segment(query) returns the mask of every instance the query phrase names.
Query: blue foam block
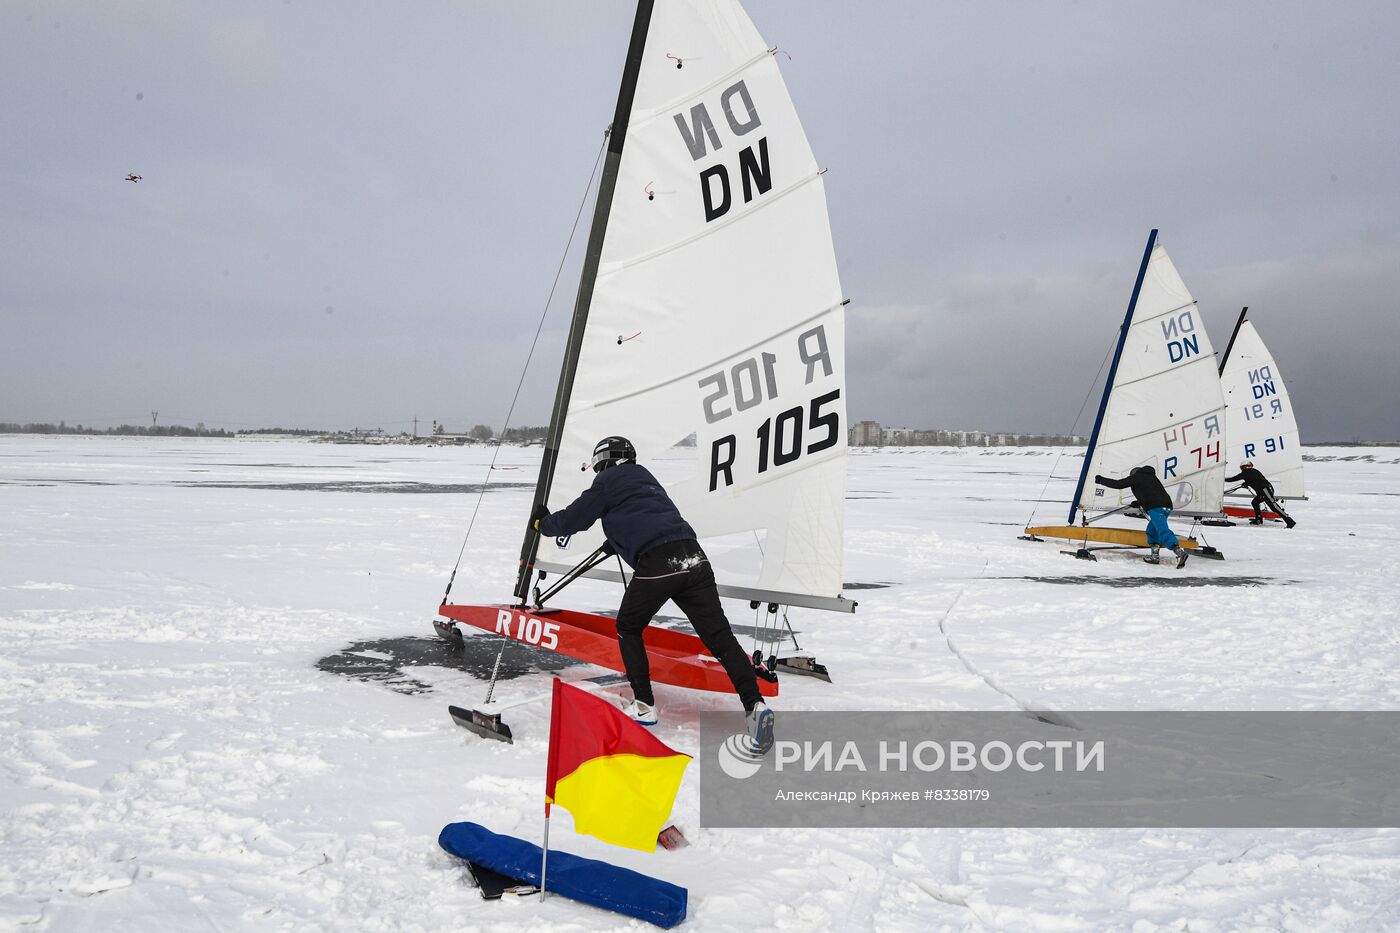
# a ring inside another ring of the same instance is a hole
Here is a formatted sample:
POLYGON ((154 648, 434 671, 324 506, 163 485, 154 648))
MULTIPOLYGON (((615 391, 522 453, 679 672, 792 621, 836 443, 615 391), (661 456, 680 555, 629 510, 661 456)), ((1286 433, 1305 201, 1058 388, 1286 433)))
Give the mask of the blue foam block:
MULTIPOLYGON (((551 849, 549 856, 547 890, 580 902, 646 921, 664 928, 674 927, 686 918, 688 889, 625 868, 551 849)), ((447 825, 440 833, 439 844, 447 852, 519 881, 539 885, 542 851, 540 846, 518 838, 494 833, 479 824, 462 822, 447 825)))

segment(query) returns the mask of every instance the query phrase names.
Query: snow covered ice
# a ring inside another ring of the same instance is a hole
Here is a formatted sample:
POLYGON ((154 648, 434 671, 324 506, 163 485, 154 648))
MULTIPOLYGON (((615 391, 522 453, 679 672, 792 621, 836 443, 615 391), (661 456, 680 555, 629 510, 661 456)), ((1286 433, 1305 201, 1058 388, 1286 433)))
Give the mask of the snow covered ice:
MULTIPOLYGON (((481 900, 460 864, 436 846, 441 826, 464 818, 529 839, 539 838, 548 708, 542 703, 509 712, 516 745, 482 741, 451 724, 445 706, 483 700, 482 671, 434 636, 430 626, 491 456, 486 449, 312 444, 300 441, 3 436, 0 447, 0 929, 56 931, 610 929, 640 926, 566 901, 481 900)), ((857 615, 791 611, 802 645, 830 668, 833 684, 788 675, 773 708, 783 710, 858 709, 1394 709, 1400 702, 1397 623, 1400 449, 1309 449, 1309 502, 1297 504, 1298 527, 1206 529, 1226 561, 1192 560, 1183 571, 1110 552, 1093 564, 1061 555, 1062 543, 1016 540, 1059 454, 1038 448, 851 450, 845 569, 857 615)), ((705 830, 697 825, 698 775, 692 766, 673 813, 692 845, 649 856, 573 834, 567 813, 556 810, 553 845, 635 868, 689 887, 694 929, 1375 930, 1400 926, 1400 830, 705 830)), ((504 448, 452 589, 455 600, 508 599, 539 450, 504 448)), ((663 742, 693 751, 698 713, 735 706, 734 698, 657 686, 663 742)), ((1074 451, 1060 459, 1036 518, 1059 523, 1080 462, 1074 451)), ((520 647, 497 694, 540 692, 548 683, 520 647)), ((587 581, 572 589, 571 606, 615 609, 615 589, 587 581)), ((732 623, 752 623, 747 604, 726 602, 732 623)))

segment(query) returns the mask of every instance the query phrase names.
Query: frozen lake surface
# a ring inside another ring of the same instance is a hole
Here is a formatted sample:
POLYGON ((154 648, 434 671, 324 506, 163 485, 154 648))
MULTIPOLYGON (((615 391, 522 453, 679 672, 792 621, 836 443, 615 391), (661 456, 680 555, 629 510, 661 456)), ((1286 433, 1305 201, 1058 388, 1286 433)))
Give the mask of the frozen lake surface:
MULTIPOLYGON (((0 929, 75 931, 303 930, 638 929, 619 917, 562 901, 482 901, 460 865, 435 844, 444 823, 467 819, 534 840, 541 830, 547 711, 541 704, 512 711, 515 746, 479 740, 450 723, 445 705, 480 703, 494 650, 486 637, 456 656, 430 627, 486 474, 486 449, 320 445, 301 441, 0 436, 0 929)), ((1080 458, 1048 449, 855 449, 850 458, 845 570, 856 616, 791 611, 802 645, 830 668, 833 684, 786 676, 775 709, 782 710, 1394 709, 1400 705, 1400 449, 1309 449, 1309 502, 1297 504, 1298 527, 1206 529, 1227 560, 1155 566, 1117 552, 1091 564, 1016 538, 1026 520, 1061 523, 1080 458)), ((690 888, 690 928, 717 929, 1375 930, 1400 927, 1400 830, 704 830, 698 826, 697 768, 691 766, 673 816, 693 844, 680 852, 632 853, 572 833, 567 813, 555 811, 555 845, 652 873, 690 888)), ((507 600, 540 451, 503 449, 452 590, 455 602, 507 600)), ((658 687, 663 741, 693 751, 699 712, 732 707, 734 698, 658 687)), ((539 691, 564 660, 513 650, 498 694, 539 691)), ((568 604, 597 611, 616 608, 613 586, 582 582, 568 604)), ((754 621, 746 604, 726 603, 737 629, 754 621)))

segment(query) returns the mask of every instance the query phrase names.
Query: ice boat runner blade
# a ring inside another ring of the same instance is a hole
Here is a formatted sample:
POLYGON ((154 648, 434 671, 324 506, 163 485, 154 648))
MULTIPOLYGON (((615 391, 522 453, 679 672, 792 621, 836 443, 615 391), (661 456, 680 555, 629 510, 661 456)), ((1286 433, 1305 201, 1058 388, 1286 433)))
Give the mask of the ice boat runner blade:
MULTIPOLYGON (((509 726, 502 721, 502 714, 509 709, 547 700, 552 696, 552 684, 551 689, 506 701, 486 704, 473 708, 465 708, 449 704, 448 712, 457 724, 484 738, 494 739, 513 744, 513 733, 509 726)), ((607 674, 569 682, 571 686, 595 690, 628 682, 624 674, 607 674)))
MULTIPOLYGON (((521 893, 522 882, 518 879, 508 877, 477 863, 468 861, 468 869, 473 880, 481 892, 482 898, 488 900, 500 899, 505 892, 521 893)), ((532 884, 525 887, 536 890, 532 884)))
POLYGON ((826 667, 818 662, 811 656, 792 656, 783 658, 778 658, 775 665, 776 672, 812 677, 830 683, 831 678, 826 667))
POLYGON ((513 735, 509 726, 503 723, 500 715, 449 705, 448 710, 455 723, 484 738, 495 739, 513 745, 513 735))

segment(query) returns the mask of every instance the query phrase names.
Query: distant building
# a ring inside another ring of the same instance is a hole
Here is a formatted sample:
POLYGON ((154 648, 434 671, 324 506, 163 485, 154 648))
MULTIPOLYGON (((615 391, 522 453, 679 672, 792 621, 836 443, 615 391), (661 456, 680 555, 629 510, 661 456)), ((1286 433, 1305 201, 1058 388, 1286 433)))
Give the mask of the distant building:
POLYGON ((848 442, 849 446, 879 446, 884 442, 882 429, 880 423, 873 421, 861 421, 852 426, 849 431, 848 442))
POLYGON ((913 444, 916 432, 912 429, 903 427, 888 427, 880 430, 881 442, 885 446, 908 446, 913 444))
POLYGON ((993 432, 978 430, 916 429, 905 427, 884 427, 876 421, 862 421, 851 426, 848 432, 848 444, 853 447, 866 446, 929 446, 984 447, 1046 446, 1053 447, 1084 447, 1087 439, 1079 435, 1070 435, 993 432))

